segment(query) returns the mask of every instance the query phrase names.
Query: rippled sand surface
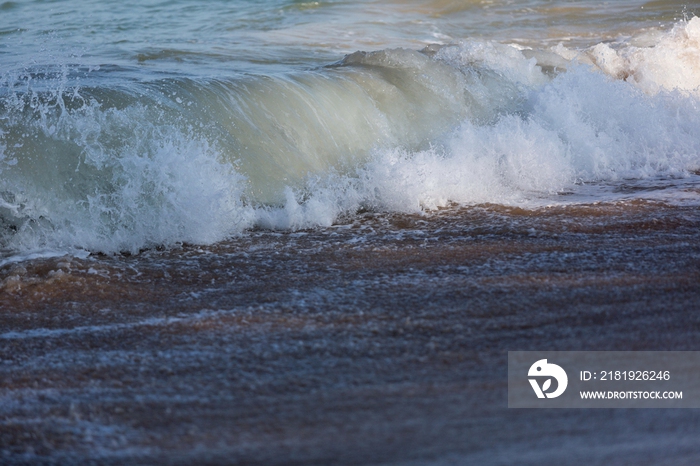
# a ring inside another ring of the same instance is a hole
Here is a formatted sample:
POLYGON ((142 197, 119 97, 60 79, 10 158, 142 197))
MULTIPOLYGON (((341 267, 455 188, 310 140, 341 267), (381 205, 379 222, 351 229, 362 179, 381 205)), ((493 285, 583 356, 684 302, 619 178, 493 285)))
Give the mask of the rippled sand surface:
POLYGON ((555 462, 693 464, 700 459, 697 437, 700 415, 696 410, 508 410, 506 364, 508 350, 697 350, 700 343, 700 209, 639 200, 525 210, 498 206, 454 207, 421 216, 365 213, 331 228, 292 232, 255 231, 209 247, 186 246, 131 255, 52 258, 6 265, 0 271, 0 463, 27 464, 548 464, 555 462))

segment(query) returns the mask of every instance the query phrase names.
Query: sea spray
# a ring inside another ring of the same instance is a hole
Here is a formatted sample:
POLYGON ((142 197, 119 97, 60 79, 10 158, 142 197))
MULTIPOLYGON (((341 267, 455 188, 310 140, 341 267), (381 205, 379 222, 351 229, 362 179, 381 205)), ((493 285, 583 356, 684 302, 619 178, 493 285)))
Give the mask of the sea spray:
MULTIPOLYGON (((253 227, 296 229, 329 224, 360 209, 414 213, 456 202, 537 205, 560 202, 560 194, 583 184, 663 177, 686 177, 700 167, 700 109, 688 76, 648 84, 654 75, 640 72, 642 68, 673 66, 648 49, 599 45, 570 57, 564 46, 535 51, 489 41, 466 40, 422 50, 393 49, 352 53, 335 64, 309 70, 266 75, 244 74, 213 78, 171 77, 143 81, 113 80, 107 66, 78 85, 67 80, 72 70, 55 73, 50 80, 5 77, 0 99, 0 211, 3 249, 12 253, 41 249, 81 249, 106 252, 128 251, 183 242, 209 244, 253 227), (618 61, 628 56, 638 57, 635 67, 618 61)), ((695 18, 658 37, 658 47, 678 47, 690 56, 695 52, 695 18)))

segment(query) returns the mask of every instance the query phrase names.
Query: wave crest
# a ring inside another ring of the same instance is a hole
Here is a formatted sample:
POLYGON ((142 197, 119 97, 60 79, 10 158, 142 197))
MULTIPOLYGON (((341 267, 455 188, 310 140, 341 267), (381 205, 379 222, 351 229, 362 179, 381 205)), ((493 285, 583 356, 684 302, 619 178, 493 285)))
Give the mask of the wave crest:
POLYGON ((653 47, 600 45, 573 56, 562 45, 547 51, 522 50, 508 45, 473 40, 417 51, 398 49, 354 53, 338 63, 318 70, 267 76, 236 76, 225 79, 168 79, 152 82, 118 82, 81 88, 65 86, 65 72, 56 86, 45 80, 43 90, 23 89, 7 80, 0 97, 0 223, 2 248, 14 252, 45 248, 77 248, 107 252, 126 251, 181 242, 212 243, 252 227, 296 229, 329 224, 360 209, 415 212, 451 203, 520 203, 557 202, 557 194, 584 183, 665 177, 687 177, 700 168, 700 114, 697 61, 700 20, 693 18, 658 38, 653 47), (686 69, 680 58, 693 62, 686 69))

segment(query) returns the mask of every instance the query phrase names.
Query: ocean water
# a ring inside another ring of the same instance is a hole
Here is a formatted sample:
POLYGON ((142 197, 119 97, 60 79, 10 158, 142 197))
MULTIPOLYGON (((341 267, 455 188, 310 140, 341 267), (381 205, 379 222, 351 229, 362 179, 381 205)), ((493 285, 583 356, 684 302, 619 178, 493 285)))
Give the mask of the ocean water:
POLYGON ((700 23, 698 3, 667 1, 387 1, 122 1, 26 1, 0 3, 0 265, 43 256, 127 253, 182 244, 210 245, 258 229, 290 231, 347 223, 363 212, 428 215, 449 206, 503 205, 535 210, 550 206, 645 200, 673 205, 697 205, 700 200, 700 23))
POLYGON ((700 415, 694 410, 507 410, 507 352, 514 350, 697 350, 700 336, 700 3, 675 1, 431 0, 232 1, 173 0, 0 0, 0 464, 508 464, 697 463, 700 415))

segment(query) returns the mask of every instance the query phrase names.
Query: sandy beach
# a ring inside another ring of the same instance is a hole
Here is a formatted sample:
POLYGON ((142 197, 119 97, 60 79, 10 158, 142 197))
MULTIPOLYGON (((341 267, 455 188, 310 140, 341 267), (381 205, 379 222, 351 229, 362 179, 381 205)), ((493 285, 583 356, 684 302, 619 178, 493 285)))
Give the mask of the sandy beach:
POLYGON ((700 209, 638 201, 527 210, 487 205, 465 208, 454 207, 421 216, 366 213, 329 228, 292 232, 255 231, 210 247, 185 246, 127 256, 60 257, 6 265, 1 271, 0 313, 0 448, 4 464, 547 464, 557 463, 694 464, 700 459, 697 437, 700 415, 694 410, 516 410, 507 408, 507 352, 517 350, 696 350, 700 345, 700 229, 700 209))

